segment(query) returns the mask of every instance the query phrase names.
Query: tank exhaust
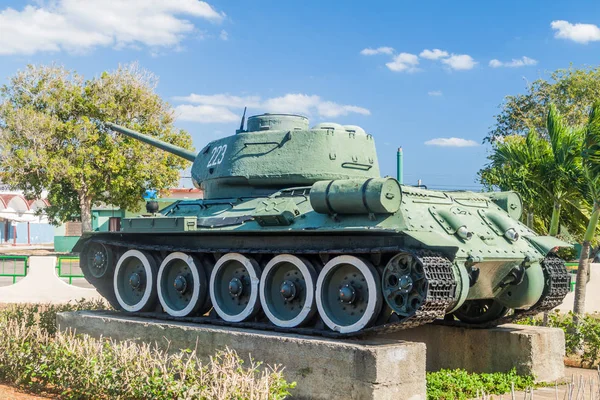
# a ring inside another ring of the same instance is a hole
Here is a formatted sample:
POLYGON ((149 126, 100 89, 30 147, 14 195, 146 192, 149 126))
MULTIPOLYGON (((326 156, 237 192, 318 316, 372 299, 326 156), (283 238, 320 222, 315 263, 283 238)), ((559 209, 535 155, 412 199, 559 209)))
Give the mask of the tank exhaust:
POLYGON ((400 184, 403 184, 403 154, 402 147, 399 147, 397 151, 397 179, 400 184))

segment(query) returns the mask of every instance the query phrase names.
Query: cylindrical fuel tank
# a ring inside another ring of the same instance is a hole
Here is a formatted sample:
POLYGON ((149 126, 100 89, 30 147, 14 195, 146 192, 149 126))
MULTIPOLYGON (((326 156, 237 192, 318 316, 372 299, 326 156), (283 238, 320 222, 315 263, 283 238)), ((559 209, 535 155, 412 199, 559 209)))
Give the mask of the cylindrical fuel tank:
POLYGON ((313 184, 310 193, 310 201, 313 208, 316 212, 326 214, 390 214, 398 211, 401 203, 401 189, 398 181, 392 178, 373 178, 369 179, 358 179, 340 180, 320 181, 313 184))

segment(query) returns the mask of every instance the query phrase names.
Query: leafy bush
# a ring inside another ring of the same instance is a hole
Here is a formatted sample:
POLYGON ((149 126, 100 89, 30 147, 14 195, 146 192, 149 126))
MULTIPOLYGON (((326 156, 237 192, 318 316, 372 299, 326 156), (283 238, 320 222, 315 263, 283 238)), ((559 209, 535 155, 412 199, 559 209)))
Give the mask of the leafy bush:
POLYGON ((452 370, 441 370, 437 372, 427 372, 427 397, 429 400, 462 399, 468 399, 473 398, 484 393, 489 394, 502 394, 510 392, 513 384, 515 390, 521 390, 534 386, 534 378, 531 376, 522 376, 517 374, 514 368, 509 373, 480 373, 482 374, 470 373, 460 369, 452 370))
POLYGON ((170 353, 147 344, 139 344, 130 341, 118 342, 106 339, 98 340, 85 335, 76 335, 70 332, 56 332, 56 325, 49 322, 51 317, 60 311, 79 309, 86 303, 82 302, 68 306, 12 306, 0 312, 0 381, 15 384, 25 389, 55 393, 66 399, 175 399, 179 398, 220 399, 282 399, 289 395, 289 389, 295 386, 286 382, 279 367, 263 367, 258 363, 252 362, 245 367, 242 359, 233 351, 228 349, 217 354, 207 363, 202 363, 194 351, 188 350, 170 353))
MULTIPOLYGON (((579 325, 575 324, 572 311, 565 315, 555 312, 549 315, 548 322, 548 326, 562 329, 565 334, 565 345, 567 354, 580 356, 581 364, 589 367, 597 365, 600 358, 600 320, 593 315, 587 314, 579 320, 579 325)), ((542 326, 542 320, 535 318, 529 318, 519 322, 521 324, 538 326, 542 326)))

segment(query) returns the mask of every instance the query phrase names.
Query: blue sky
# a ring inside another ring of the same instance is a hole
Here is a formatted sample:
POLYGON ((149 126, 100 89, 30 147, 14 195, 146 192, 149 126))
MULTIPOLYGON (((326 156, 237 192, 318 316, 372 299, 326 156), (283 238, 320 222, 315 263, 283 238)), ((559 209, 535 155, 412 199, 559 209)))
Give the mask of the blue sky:
POLYGON ((178 116, 177 125, 190 132, 198 149, 207 141, 234 133, 244 104, 250 106, 249 114, 280 111, 307 114, 313 124, 326 121, 360 125, 376 139, 382 175, 395 175, 395 149, 402 145, 405 155, 405 183, 415 184, 418 178, 431 188, 477 189, 476 173, 485 163, 489 146, 480 144, 493 123, 503 96, 524 92, 526 84, 556 69, 584 65, 596 66, 600 61, 600 2, 596 1, 466 1, 390 2, 318 1, 213 1, 206 3, 195 0, 58 0, 50 1, 0 1, 0 84, 29 63, 59 63, 88 77, 116 68, 119 63, 137 62, 160 77, 158 92, 172 103, 178 116))

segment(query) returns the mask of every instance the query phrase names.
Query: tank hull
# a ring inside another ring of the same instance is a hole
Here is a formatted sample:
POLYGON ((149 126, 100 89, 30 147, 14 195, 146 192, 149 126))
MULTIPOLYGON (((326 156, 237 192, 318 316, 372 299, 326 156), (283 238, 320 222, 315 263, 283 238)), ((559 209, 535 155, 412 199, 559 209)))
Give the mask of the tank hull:
POLYGON ((85 233, 73 250, 81 252, 81 264, 86 277, 115 308, 153 318, 163 318, 331 336, 349 336, 398 330, 433 322, 478 327, 497 325, 553 308, 561 302, 568 289, 568 276, 562 262, 543 247, 557 242, 538 236, 482 194, 461 192, 437 192, 401 186, 402 208, 387 214, 328 214, 315 212, 310 201, 310 188, 285 189, 264 197, 216 199, 178 202, 156 214, 122 220, 122 231, 85 233), (298 287, 270 270, 287 269, 303 277, 298 287), (202 282, 205 287, 178 291, 171 288, 183 285, 185 275, 196 286, 202 282), (147 295, 149 300, 143 307, 127 310, 128 305, 147 295), (134 287, 140 283, 139 274, 153 290, 138 293, 134 287), (106 270, 101 274, 93 267, 98 259, 106 260, 106 270), (468 239, 458 235, 460 226, 467 226, 473 234, 468 239), (513 228, 519 237, 512 241, 502 233, 513 228), (366 280, 366 288, 360 289, 360 283, 352 280, 355 274, 366 280), (185 260, 169 265, 168 257, 185 260), (298 304, 297 290, 303 293, 302 304, 298 304), (196 302, 195 311, 186 312, 192 302, 196 302), (297 312, 298 308, 311 309, 305 315, 297 312), (453 215, 460 215, 460 223, 453 223, 453 215), (168 269, 181 271, 168 275, 168 269), (332 291, 338 297, 327 299, 332 291))
POLYGON ((551 309, 560 303, 568 291, 569 280, 563 261, 553 256, 553 248, 570 245, 553 238, 540 236, 519 222, 523 208, 518 194, 510 192, 488 193, 434 191, 399 184, 394 178, 381 177, 373 137, 357 126, 321 123, 309 129, 305 116, 266 114, 251 117, 235 134, 209 143, 197 155, 152 137, 110 123, 107 127, 191 161, 193 182, 204 190, 205 200, 178 202, 157 213, 122 220, 120 232, 85 234, 73 250, 81 252, 81 266, 87 278, 117 309, 136 314, 269 329, 345 336, 403 329, 437 321, 476 327, 495 325, 551 309))

